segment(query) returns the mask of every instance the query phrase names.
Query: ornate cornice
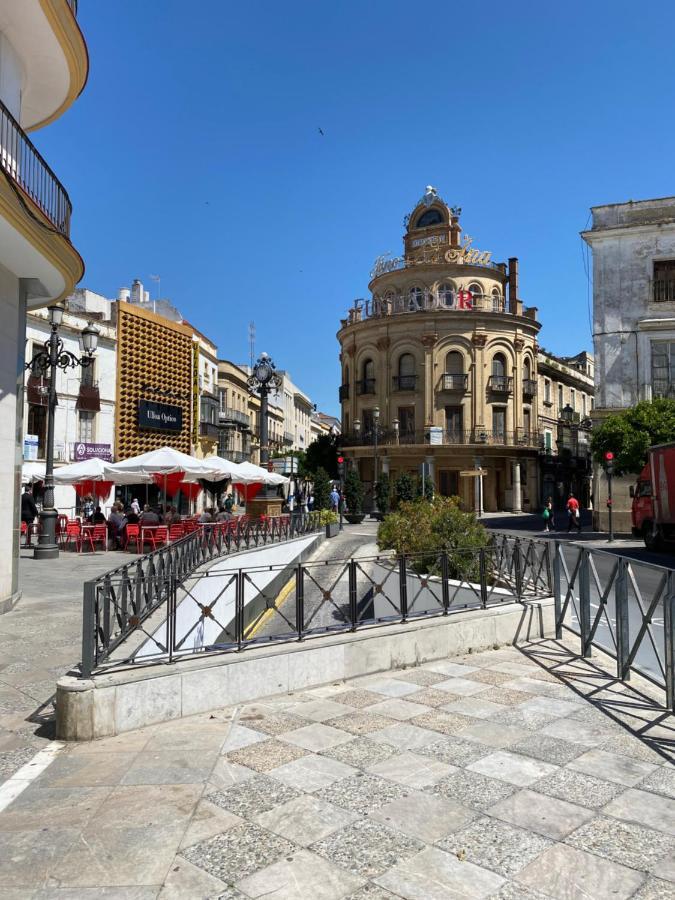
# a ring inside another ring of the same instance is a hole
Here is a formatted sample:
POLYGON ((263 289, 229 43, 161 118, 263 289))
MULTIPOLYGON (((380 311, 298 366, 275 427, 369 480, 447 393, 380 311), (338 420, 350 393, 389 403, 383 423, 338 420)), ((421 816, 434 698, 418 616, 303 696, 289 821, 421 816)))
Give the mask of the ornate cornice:
POLYGON ((487 334, 474 332, 472 335, 471 340, 473 345, 478 348, 484 348, 487 342, 487 334))
POLYGON ((420 339, 421 342, 426 349, 433 349, 433 348, 437 342, 439 337, 438 333, 426 333, 421 336, 420 339))

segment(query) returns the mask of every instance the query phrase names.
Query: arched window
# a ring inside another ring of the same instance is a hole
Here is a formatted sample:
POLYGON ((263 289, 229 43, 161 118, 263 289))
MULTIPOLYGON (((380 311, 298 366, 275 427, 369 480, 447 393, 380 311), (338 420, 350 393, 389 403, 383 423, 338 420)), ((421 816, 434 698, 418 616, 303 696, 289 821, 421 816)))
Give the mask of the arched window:
POLYGON ((503 297, 498 287, 493 288, 491 293, 492 299, 492 308, 494 312, 501 312, 504 310, 503 297))
POLYGON ((477 282, 473 282, 468 285, 468 290, 472 293, 473 298, 482 297, 483 293, 483 289, 481 285, 477 282))
POLYGON ((399 390, 414 390, 416 385, 415 363, 415 359, 413 355, 409 353, 404 353, 399 357, 398 364, 398 368, 397 385, 399 390))
POLYGON ((443 283, 438 290, 438 297, 441 306, 454 307, 455 303, 455 287, 450 283, 443 283))
POLYGON ((446 355, 445 368, 445 373, 453 375, 460 375, 464 373, 464 360, 463 356, 460 352, 453 350, 446 355))
POLYGON ((431 209, 422 213, 418 219, 415 226, 416 228, 427 227, 433 225, 444 224, 444 218, 440 210, 436 209, 431 209))
POLYGON ((492 363, 492 377, 504 378, 506 375, 506 359, 502 353, 497 353, 493 356, 492 363))
POLYGON ((497 353, 493 356, 491 365, 492 373, 489 382, 489 388, 494 392, 502 394, 510 394, 512 387, 512 380, 507 374, 507 364, 505 356, 501 353, 497 353))
POLYGON ((369 358, 362 363, 362 380, 358 383, 357 393, 364 394, 375 394, 375 364, 373 360, 369 358))
POLYGON ((523 370, 523 378, 526 382, 531 380, 531 363, 529 357, 525 357, 524 361, 523 370))
POLYGON ((425 291, 419 286, 412 286, 409 291, 409 300, 408 307, 409 311, 413 311, 422 310, 424 307, 424 301, 425 291))

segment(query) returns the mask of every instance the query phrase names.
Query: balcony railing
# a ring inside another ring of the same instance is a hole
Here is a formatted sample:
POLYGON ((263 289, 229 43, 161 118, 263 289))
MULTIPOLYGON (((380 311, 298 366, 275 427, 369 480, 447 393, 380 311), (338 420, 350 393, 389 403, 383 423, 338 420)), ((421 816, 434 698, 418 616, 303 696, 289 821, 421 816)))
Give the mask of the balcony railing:
POLYGON ((290 432, 286 431, 284 431, 284 433, 283 437, 284 443, 291 445, 294 443, 294 434, 290 432))
POLYGON ((250 427, 250 415, 231 408, 224 408, 219 411, 219 421, 224 424, 230 423, 234 423, 242 425, 246 427, 250 427))
POLYGON ((0 100, 0 166, 15 185, 23 199, 25 197, 42 213, 57 232, 68 238, 70 233, 70 221, 72 208, 67 192, 5 105, 0 100))
POLYGON ((417 375, 404 375, 402 376, 393 376, 392 381, 394 391, 413 391, 416 387, 417 375))
POLYGON ((669 279, 655 279, 650 282, 650 300, 653 302, 664 302, 675 301, 675 280, 669 279))
POLYGON ((342 384, 339 389, 339 401, 342 402, 349 399, 350 395, 350 388, 349 384, 342 384))
MULTIPOLYGON (((468 430, 453 428, 445 429, 439 427, 410 430, 385 429, 380 428, 377 435, 378 445, 384 446, 401 445, 479 445, 535 448, 539 446, 540 440, 538 432, 521 429, 514 431, 475 429, 468 430)), ((346 447, 361 446, 373 446, 375 442, 374 431, 362 432, 343 433, 340 440, 341 445, 346 447)))
POLYGON ((446 373, 440 376, 439 390, 450 391, 466 391, 468 384, 468 374, 450 374, 446 373))
POLYGON ((488 389, 494 393, 500 393, 507 394, 512 392, 513 388, 513 378, 509 376, 493 375, 489 377, 488 384, 488 389))
POLYGON ((366 378, 356 382, 356 391, 357 395, 368 395, 375 394, 375 378, 366 378))
POLYGON ((225 450, 224 452, 225 458, 232 462, 236 463, 247 462, 251 460, 251 451, 231 450, 225 450))
POLYGON ((530 398, 534 397, 536 393, 536 381, 532 379, 523 379, 523 397, 530 398))
POLYGON ((201 437, 205 437, 210 439, 217 440, 219 436, 220 431, 217 425, 209 422, 199 422, 199 433, 201 437))

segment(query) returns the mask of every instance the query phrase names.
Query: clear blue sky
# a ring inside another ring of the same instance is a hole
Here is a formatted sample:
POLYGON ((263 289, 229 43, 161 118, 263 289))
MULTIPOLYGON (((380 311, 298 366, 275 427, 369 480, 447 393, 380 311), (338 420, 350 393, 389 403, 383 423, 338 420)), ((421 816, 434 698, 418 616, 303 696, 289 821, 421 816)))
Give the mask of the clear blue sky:
POLYGON ((150 273, 162 275, 162 294, 171 298, 189 320, 216 341, 222 358, 248 359, 247 325, 255 319, 258 351, 266 350, 325 411, 337 412, 339 319, 355 297, 367 295, 368 273, 377 254, 401 251, 402 221, 430 182, 450 204, 463 207, 462 226, 497 260, 520 257, 522 299, 540 310, 542 345, 561 355, 591 348, 587 285, 579 233, 587 223, 590 205, 673 194, 675 69, 668 43, 675 21, 673 3, 581 2, 549 3, 488 0, 482 4, 379 2, 229 2, 225 0, 80 0, 80 20, 91 54, 91 73, 84 95, 60 121, 33 137, 74 200, 73 240, 87 263, 83 285, 110 296, 137 276, 154 292, 150 273))

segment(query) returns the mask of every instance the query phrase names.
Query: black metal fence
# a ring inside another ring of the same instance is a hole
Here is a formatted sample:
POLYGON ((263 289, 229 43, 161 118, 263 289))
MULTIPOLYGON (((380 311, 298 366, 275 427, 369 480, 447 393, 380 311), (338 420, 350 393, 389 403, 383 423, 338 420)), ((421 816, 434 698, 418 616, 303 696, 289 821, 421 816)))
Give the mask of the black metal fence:
POLYGON ((582 657, 591 657, 593 647, 615 658, 617 679, 628 682, 633 671, 666 691, 666 706, 675 712, 675 570, 596 549, 555 541, 553 562, 556 621, 556 636, 561 639, 564 629, 579 636, 582 657))
POLYGON ((320 530, 318 512, 242 523, 235 519, 227 523, 201 526, 198 530, 164 547, 84 583, 81 674, 86 678, 99 666, 134 632, 142 630, 147 619, 173 596, 178 586, 203 565, 236 552, 290 540, 320 530))
MULTIPOLYGON (((229 559, 198 572, 198 566, 229 552, 220 536, 207 533, 170 546, 162 557, 155 554, 85 584, 82 676, 104 667, 172 660, 196 653, 229 652, 269 641, 301 640, 308 635, 327 634, 428 616, 442 616, 468 609, 483 609, 500 604, 552 596, 551 544, 495 534, 488 549, 460 548, 437 554, 398 556, 389 553, 371 557, 244 568, 229 559)), ((316 523, 308 519, 285 538, 316 529, 316 523)), ((253 532, 235 547, 256 546, 253 532)))

